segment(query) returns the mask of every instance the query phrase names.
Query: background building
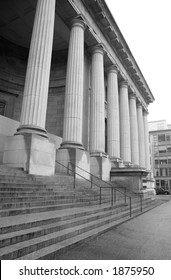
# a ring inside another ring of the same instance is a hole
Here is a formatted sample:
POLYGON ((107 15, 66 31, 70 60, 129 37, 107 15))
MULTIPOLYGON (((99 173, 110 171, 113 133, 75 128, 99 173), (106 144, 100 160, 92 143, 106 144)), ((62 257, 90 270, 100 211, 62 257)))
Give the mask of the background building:
POLYGON ((159 121, 149 122, 150 143, 151 149, 151 161, 155 182, 156 187, 161 187, 171 192, 171 130, 169 126, 164 119, 163 121, 159 121))
POLYGON ((135 186, 138 191, 142 189, 142 178, 150 174, 150 165, 147 116, 149 104, 154 101, 154 97, 125 40, 104 0, 95 1, 89 0, 47 0, 21 0, 11 1, 1 0, 0 6, 0 111, 2 116, 0 120, 0 163, 12 167, 22 168, 31 174, 44 175, 54 175, 55 169, 60 171, 58 166, 55 167, 55 159, 66 166, 71 162, 107 181, 112 177, 116 180, 130 181, 130 186, 135 186))

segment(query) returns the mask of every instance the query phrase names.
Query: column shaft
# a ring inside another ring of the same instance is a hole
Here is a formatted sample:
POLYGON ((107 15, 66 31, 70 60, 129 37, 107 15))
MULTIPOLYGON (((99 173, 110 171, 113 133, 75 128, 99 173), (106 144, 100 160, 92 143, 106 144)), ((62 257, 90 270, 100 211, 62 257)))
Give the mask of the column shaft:
POLYGON ((151 169, 150 162, 150 158, 149 143, 149 136, 148 125, 147 112, 144 111, 143 114, 144 126, 144 130, 145 146, 145 157, 146 169, 149 170, 151 169))
POLYGON ((90 149, 91 153, 104 153, 105 151, 105 116, 104 99, 105 95, 104 86, 104 64, 103 57, 104 53, 102 47, 98 47, 93 50, 92 57, 92 67, 91 88, 91 116, 90 125, 91 123, 90 132, 90 149))
POLYGON ((20 126, 17 130, 19 134, 30 132, 34 132, 44 136, 46 136, 45 126, 48 94, 49 82, 51 60, 52 50, 53 34, 54 30, 55 6, 55 0, 38 0, 37 5, 35 18, 34 23, 28 62, 24 92, 22 108, 20 126))
POLYGON ((77 147, 83 149, 82 142, 82 125, 83 103, 83 93, 84 71, 84 25, 83 21, 79 20, 80 19, 75 19, 72 24, 72 28, 71 29, 69 46, 68 57, 67 72, 66 81, 65 102, 64 115, 63 136, 63 140, 62 147, 77 147))
POLYGON ((128 86, 126 82, 122 82, 120 86, 120 100, 119 104, 120 112, 120 146, 121 158, 126 162, 131 162, 131 155, 130 136, 130 122, 129 111, 128 92, 128 86))
POLYGON ((108 73, 107 86, 107 150, 110 158, 120 158, 120 142, 119 117, 119 110, 118 89, 118 83, 117 70, 116 66, 114 66, 109 69, 108 73))
POLYGON ((139 150, 138 133, 137 115, 136 102, 136 96, 133 94, 130 95, 129 103, 130 119, 130 123, 131 147, 131 162, 136 165, 139 165, 139 150))
POLYGON ((138 126, 138 130, 139 146, 139 163, 141 167, 145 168, 145 148, 144 131, 143 115, 142 112, 142 105, 140 104, 138 104, 137 111, 138 126))

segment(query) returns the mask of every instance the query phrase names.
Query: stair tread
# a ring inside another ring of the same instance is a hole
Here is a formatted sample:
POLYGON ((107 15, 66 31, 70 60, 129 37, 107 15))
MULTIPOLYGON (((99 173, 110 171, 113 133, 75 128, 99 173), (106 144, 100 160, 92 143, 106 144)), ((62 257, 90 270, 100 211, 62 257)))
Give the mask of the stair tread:
MULTIPOLYGON (((89 213, 89 215, 88 216, 86 212, 84 216, 80 216, 76 218, 74 217, 70 219, 57 221, 52 223, 46 224, 40 226, 30 227, 32 228, 17 231, 3 234, 0 235, 0 241, 10 238, 18 236, 18 235, 29 234, 54 227, 65 225, 69 223, 70 225, 73 221, 74 222, 82 221, 83 224, 86 219, 90 219, 96 217, 98 221, 104 216, 109 214, 114 215, 118 214, 118 212, 116 212, 118 208, 116 207, 107 211, 103 211, 94 213, 89 213)), ((111 218, 111 216, 108 217, 111 218)))
POLYGON ((19 260, 29 260, 34 259, 34 260, 43 258, 45 256, 53 253, 56 254, 57 252, 60 253, 60 251, 69 247, 86 239, 91 237, 91 238, 100 233, 104 232, 110 228, 111 228, 131 219, 131 217, 121 215, 121 217, 114 221, 96 228, 90 230, 77 235, 78 236, 71 237, 64 240, 59 243, 54 244, 35 251, 31 253, 25 255, 20 258, 16 258, 19 260))
MULTIPOLYGON (((56 239, 52 242, 57 242, 59 241, 54 241, 58 238, 62 237, 63 238, 69 236, 69 234, 79 234, 79 231, 84 230, 91 231, 91 226, 96 227, 97 225, 97 233, 101 232, 100 231, 100 228, 104 226, 99 224, 104 223, 102 222, 107 223, 107 227, 105 228, 110 228, 114 225, 112 219, 116 220, 114 216, 117 216, 117 220, 118 219, 124 215, 124 214, 129 216, 129 210, 118 213, 117 215, 113 215, 113 217, 103 218, 99 220, 95 221, 87 222, 89 223, 79 225, 72 228, 65 229, 60 231, 37 237, 36 238, 25 241, 11 245, 8 246, 0 249, 0 254, 2 257, 8 254, 12 254, 12 252, 18 251, 18 250, 39 244, 51 240, 56 239), (90 230, 87 228, 90 227, 90 230)), ((43 247, 49 248, 49 245, 44 244, 43 247)), ((158 205, 157 203, 155 206, 149 206, 150 209, 158 205)), ((134 210, 137 216, 137 208, 136 211, 134 210)), ((60 241, 60 245, 61 243, 63 241, 60 241)), ((129 219, 127 216, 127 220, 129 219)), ((114 223, 116 222, 115 220, 114 223)))
POLYGON ((64 240, 59 243, 48 246, 48 248, 46 247, 25 255, 20 258, 17 258, 17 260, 29 260, 34 259, 34 260, 42 258, 47 255, 47 253, 48 251, 48 254, 53 253, 57 253, 57 251, 59 252, 60 250, 65 248, 82 241, 90 237, 92 237, 112 227, 117 225, 126 219, 127 218, 122 218, 120 221, 118 220, 110 224, 105 225, 80 234, 76 236, 72 237, 69 238, 64 240))
POLYGON ((60 217, 70 214, 83 213, 87 213, 94 210, 98 210, 111 208, 112 207, 107 204, 104 204, 104 205, 100 207, 99 205, 91 206, 90 207, 85 209, 85 207, 79 207, 64 209, 56 210, 48 212, 34 213, 27 214, 23 216, 23 215, 10 216, 4 217, 0 217, 0 222, 2 228, 8 224, 8 226, 17 225, 27 222, 35 222, 41 219, 43 220, 46 219, 60 217))
MULTIPOLYGON (((42 242, 46 242, 47 240, 51 240, 54 238, 59 238, 60 236, 64 237, 64 235, 65 235, 79 231, 82 229, 85 229, 89 227, 90 226, 96 226, 104 221, 107 221, 111 219, 111 217, 107 218, 109 219, 104 218, 99 221, 95 221, 89 222, 88 223, 76 226, 74 228, 70 228, 66 229, 56 232, 47 234, 47 235, 36 237, 36 238, 25 241, 11 245, 8 246, 3 248, 0 248, 0 255, 3 255, 8 254, 14 251, 35 245, 42 242)), ((120 213, 119 215, 121 215, 120 213)))

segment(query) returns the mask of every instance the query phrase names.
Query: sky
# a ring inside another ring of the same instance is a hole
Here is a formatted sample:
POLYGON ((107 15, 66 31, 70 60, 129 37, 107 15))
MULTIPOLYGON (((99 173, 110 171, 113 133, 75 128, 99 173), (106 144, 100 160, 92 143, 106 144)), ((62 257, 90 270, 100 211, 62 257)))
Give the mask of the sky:
POLYGON ((155 99, 154 103, 151 103, 148 108, 149 110, 148 121, 162 120, 166 120, 168 124, 171 124, 171 0, 105 0, 116 22, 132 53, 148 84, 155 99))

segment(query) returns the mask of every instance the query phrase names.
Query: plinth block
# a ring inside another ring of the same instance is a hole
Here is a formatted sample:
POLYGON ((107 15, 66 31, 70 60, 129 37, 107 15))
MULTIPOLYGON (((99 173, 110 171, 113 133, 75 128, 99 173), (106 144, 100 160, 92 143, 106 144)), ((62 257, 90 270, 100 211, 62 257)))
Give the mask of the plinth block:
POLYGON ((108 157, 104 156, 97 156, 91 155, 90 160, 91 169, 91 173, 96 176, 105 181, 109 181, 110 179, 111 163, 111 161, 108 157))
POLYGON ((73 172, 68 170, 68 168, 72 170, 77 173, 76 176, 76 178, 85 180, 83 179, 85 178, 89 180, 90 178, 90 157, 88 152, 80 149, 72 148, 64 148, 62 149, 58 149, 56 153, 56 161, 57 159, 56 166, 56 172, 59 172, 68 173, 72 175, 74 174, 73 172), (74 167, 74 165, 78 166, 78 168, 76 167, 74 167), (65 167, 61 166, 64 165, 65 167), (83 170, 79 169, 82 168, 83 170))
POLYGON ((23 169, 30 174, 37 175, 44 175, 49 176, 54 175, 55 169, 55 143, 43 137, 33 134, 28 134, 26 135, 19 135, 8 137, 5 145, 3 160, 3 164, 10 167, 19 168, 23 169))

